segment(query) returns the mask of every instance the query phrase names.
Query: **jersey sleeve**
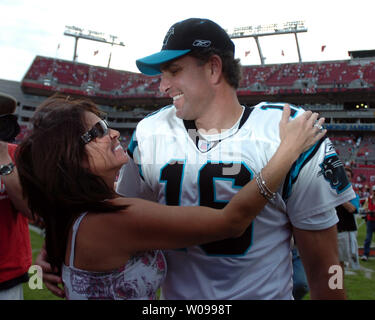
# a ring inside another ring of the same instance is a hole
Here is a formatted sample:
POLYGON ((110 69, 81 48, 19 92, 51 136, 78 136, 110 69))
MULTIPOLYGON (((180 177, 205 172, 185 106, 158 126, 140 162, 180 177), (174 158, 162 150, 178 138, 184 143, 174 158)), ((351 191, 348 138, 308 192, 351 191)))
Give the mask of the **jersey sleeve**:
POLYGON ((355 194, 345 172, 344 167, 335 150, 331 142, 328 138, 323 138, 311 148, 301 155, 292 167, 287 176, 283 188, 283 198, 287 206, 287 211, 292 224, 298 228, 310 230, 317 230, 331 227, 338 222, 336 213, 333 209, 337 206, 354 198, 355 194))
POLYGON ((118 180, 116 185, 116 189, 117 193, 126 197, 131 197, 140 198, 153 201, 157 201, 156 197, 149 186, 146 182, 142 174, 142 156, 140 152, 140 148, 138 147, 136 130, 133 135, 129 144, 127 152, 129 157, 128 163, 123 166, 120 171, 118 180))

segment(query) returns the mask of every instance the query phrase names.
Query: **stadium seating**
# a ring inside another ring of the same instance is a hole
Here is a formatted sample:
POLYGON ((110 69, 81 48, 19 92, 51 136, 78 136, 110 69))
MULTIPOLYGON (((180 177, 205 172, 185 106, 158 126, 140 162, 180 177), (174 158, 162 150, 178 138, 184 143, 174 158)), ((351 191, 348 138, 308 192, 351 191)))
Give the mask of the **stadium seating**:
POLYGON ((148 77, 137 73, 122 71, 63 60, 48 58, 37 56, 22 81, 22 85, 35 88, 46 89, 67 93, 74 94, 93 94, 99 97, 124 97, 150 94, 155 94, 159 89, 159 77, 148 77))
MULTIPOLYGON (((375 62, 355 63, 349 59, 344 61, 297 63, 256 66, 244 66, 242 79, 240 83, 239 93, 244 95, 262 92, 266 94, 293 93, 292 89, 302 93, 311 93, 327 91, 335 92, 339 88, 347 88, 355 81, 361 80, 365 86, 375 86, 375 62)), ((57 59, 37 56, 22 81, 22 86, 48 85, 51 90, 66 92, 70 90, 84 94, 89 94, 101 97, 131 97, 164 96, 159 91, 160 77, 150 77, 137 73, 117 70, 57 59)))
POLYGON ((364 69, 362 70, 363 74, 363 79, 368 83, 375 84, 375 62, 371 62, 362 68, 364 69))

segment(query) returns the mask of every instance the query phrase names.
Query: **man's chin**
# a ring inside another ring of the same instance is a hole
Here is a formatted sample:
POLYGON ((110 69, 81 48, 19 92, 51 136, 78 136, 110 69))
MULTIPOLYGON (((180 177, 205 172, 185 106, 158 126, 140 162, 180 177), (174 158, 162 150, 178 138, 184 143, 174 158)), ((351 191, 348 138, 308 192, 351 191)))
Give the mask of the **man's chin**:
POLYGON ((185 112, 184 113, 182 109, 177 109, 175 106, 176 110, 176 117, 181 119, 184 120, 195 120, 194 117, 193 117, 185 112))
POLYGON ((185 116, 182 111, 178 109, 176 109, 176 117, 177 117, 183 120, 190 120, 186 118, 186 114, 185 116))
POLYGON ((183 120, 188 120, 186 121, 191 120, 196 120, 194 118, 182 115, 181 116, 177 114, 176 113, 176 117, 183 120))

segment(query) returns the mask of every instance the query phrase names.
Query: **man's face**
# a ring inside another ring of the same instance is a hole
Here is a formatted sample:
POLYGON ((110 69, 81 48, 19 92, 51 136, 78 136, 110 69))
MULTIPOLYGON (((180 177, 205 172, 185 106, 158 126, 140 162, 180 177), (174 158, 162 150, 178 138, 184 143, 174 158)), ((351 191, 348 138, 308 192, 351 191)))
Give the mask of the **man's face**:
POLYGON ((171 97, 176 108, 176 116, 182 119, 189 120, 195 120, 199 118, 212 97, 210 88, 209 75, 209 69, 208 64, 198 65, 198 61, 194 58, 187 55, 168 63, 164 64, 161 69, 162 71, 160 87, 160 91, 167 94, 171 97))

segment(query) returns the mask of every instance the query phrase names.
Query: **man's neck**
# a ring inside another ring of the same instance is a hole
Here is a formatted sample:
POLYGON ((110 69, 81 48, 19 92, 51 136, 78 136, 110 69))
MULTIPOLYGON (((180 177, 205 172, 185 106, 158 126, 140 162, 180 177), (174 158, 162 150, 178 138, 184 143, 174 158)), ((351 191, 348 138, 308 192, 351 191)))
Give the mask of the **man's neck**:
POLYGON ((195 124, 198 130, 203 130, 210 134, 215 134, 220 133, 233 127, 242 115, 243 109, 238 100, 237 97, 230 99, 223 99, 219 100, 219 103, 212 103, 211 106, 208 106, 205 113, 199 118, 195 120, 195 124))

